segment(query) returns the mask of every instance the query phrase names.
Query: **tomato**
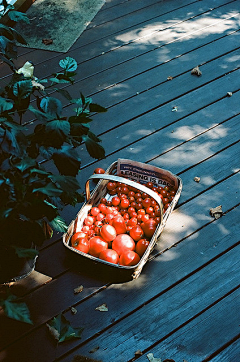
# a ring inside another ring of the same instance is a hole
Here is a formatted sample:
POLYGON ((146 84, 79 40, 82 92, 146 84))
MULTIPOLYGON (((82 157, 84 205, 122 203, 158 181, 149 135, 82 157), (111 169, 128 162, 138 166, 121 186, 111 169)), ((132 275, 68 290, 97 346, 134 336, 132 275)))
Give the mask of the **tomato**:
POLYGON ((141 227, 139 225, 135 225, 130 231, 130 236, 134 239, 132 240, 137 241, 141 239, 143 235, 143 231, 141 227))
POLYGON ((142 222, 145 222, 150 219, 150 215, 148 214, 144 214, 146 215, 142 215, 142 222))
POLYGON ((136 217, 132 217, 129 221, 128 219, 127 225, 129 226, 133 226, 132 227, 136 225, 137 225, 137 221, 138 221, 136 217))
POLYGON ((151 214, 154 210, 153 207, 150 206, 146 208, 146 212, 147 214, 151 214))
POLYGON ((120 199, 118 196, 114 196, 111 201, 112 201, 112 205, 114 206, 118 206, 119 205, 121 200, 120 199))
POLYGON ((96 216, 96 220, 98 221, 102 221, 105 217, 105 215, 101 212, 96 216))
POLYGON ((84 219, 84 224, 88 226, 89 226, 93 225, 95 220, 94 217, 93 217, 89 215, 84 219))
POLYGON ((125 266, 132 266, 138 264, 138 263, 140 260, 140 259, 139 255, 135 252, 131 250, 128 250, 121 254, 119 261, 119 264, 125 266))
POLYGON ((93 256, 98 257, 101 251, 108 249, 108 243, 99 236, 95 236, 90 239, 90 243, 89 254, 93 256))
POLYGON ((124 219, 121 215, 119 215, 115 216, 112 220, 112 225, 115 229, 117 234, 122 234, 126 233, 127 230, 126 225, 124 219))
POLYGON ((150 238, 152 237, 156 229, 157 224, 156 224, 155 220, 150 218, 150 219, 145 222, 141 224, 141 227, 144 233, 145 237, 150 238))
POLYGON ((99 255, 99 258, 106 261, 114 264, 118 264, 119 260, 119 256, 117 252, 115 250, 111 249, 107 249, 103 250, 99 255))
POLYGON ((90 212, 92 216, 97 216, 100 212, 100 211, 98 207, 92 207, 92 210, 91 208, 90 212))
POLYGON ((107 184, 107 189, 112 191, 113 190, 117 189, 116 188, 116 182, 112 182, 110 180, 107 184))
POLYGON ((127 186, 123 186, 121 189, 121 192, 124 194, 128 195, 129 191, 129 188, 127 186))
POLYGON ((82 239, 86 238, 87 234, 81 231, 79 232, 77 232, 72 235, 71 240, 71 244, 72 246, 77 245, 78 241, 81 239, 82 239))
POLYGON ((153 183, 151 182, 147 182, 146 184, 146 188, 147 187, 151 189, 153 188, 153 183))
POLYGON ((102 168, 99 167, 94 170, 94 174, 104 174, 105 172, 106 171, 102 168))
POLYGON ((146 208, 150 206, 151 206, 151 200, 148 196, 147 198, 143 199, 142 204, 144 208, 146 208))
POLYGON ((110 242, 114 240, 117 234, 115 229, 112 225, 106 224, 102 226, 100 231, 100 235, 103 239, 109 243, 110 242))
POLYGON ((137 254, 141 257, 143 255, 147 248, 149 244, 149 241, 145 239, 141 239, 137 242, 136 246, 136 250, 137 254))
POLYGON ((120 256, 124 251, 129 250, 134 250, 135 248, 135 243, 133 239, 127 234, 120 234, 116 236, 112 243, 112 249, 116 251, 120 256))
POLYGON ((106 204, 107 201, 106 198, 101 198, 100 203, 102 204, 106 204))
POLYGON ((120 207, 123 208, 128 208, 130 204, 129 200, 127 198, 123 198, 120 203, 120 207))

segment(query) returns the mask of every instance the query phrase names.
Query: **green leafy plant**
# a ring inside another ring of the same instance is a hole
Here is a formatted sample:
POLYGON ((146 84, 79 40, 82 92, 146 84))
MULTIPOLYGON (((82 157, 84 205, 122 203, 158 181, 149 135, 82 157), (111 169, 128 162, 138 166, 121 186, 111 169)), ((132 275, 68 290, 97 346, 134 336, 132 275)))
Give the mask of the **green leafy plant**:
MULTIPOLYGON (((81 162, 78 146, 84 143, 90 156, 96 159, 105 158, 104 148, 100 145, 101 141, 90 129, 93 113, 106 112, 105 108, 93 102, 91 98, 85 96, 79 91, 79 98, 72 98, 69 92, 61 87, 68 84, 73 84, 77 69, 77 63, 73 58, 67 57, 59 62, 59 72, 53 74, 46 79, 39 79, 34 76, 35 71, 34 66, 29 60, 19 70, 15 66, 14 61, 17 57, 17 44, 27 44, 18 32, 8 25, 0 23, 0 57, 3 63, 7 64, 12 71, 11 80, 0 87, 0 231, 0 255, 11 250, 20 258, 33 257, 38 253, 32 247, 39 246, 47 239, 51 238, 54 230, 64 232, 67 227, 65 222, 61 217, 61 210, 66 205, 75 205, 83 200, 80 184, 77 177, 79 173, 81 162), (61 100, 62 96, 67 102, 72 115, 64 116, 64 108, 61 100)), ((28 22, 26 15, 14 10, 14 7, 4 0, 0 2, 1 8, 0 17, 8 17, 14 22, 21 20, 28 22)), ((0 261, 0 277, 1 275, 1 259, 0 261)))

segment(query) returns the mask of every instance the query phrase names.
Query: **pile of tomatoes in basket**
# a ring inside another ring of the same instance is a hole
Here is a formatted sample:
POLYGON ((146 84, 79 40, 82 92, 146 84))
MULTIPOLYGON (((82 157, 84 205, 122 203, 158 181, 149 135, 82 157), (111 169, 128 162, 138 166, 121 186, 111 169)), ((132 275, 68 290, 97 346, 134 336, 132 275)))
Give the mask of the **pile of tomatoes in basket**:
MULTIPOLYGON (((146 193, 142 192, 137 189, 118 182, 110 181, 107 184, 107 191, 110 199, 102 198, 99 205, 92 207, 85 218, 81 229, 73 234, 71 238, 71 246, 76 249, 93 256, 111 263, 127 266, 137 265, 146 250, 160 220, 161 212, 158 203, 146 193)), ((165 212, 175 196, 175 191, 165 187, 156 187, 150 182, 144 185, 156 192, 162 199, 165 212)))

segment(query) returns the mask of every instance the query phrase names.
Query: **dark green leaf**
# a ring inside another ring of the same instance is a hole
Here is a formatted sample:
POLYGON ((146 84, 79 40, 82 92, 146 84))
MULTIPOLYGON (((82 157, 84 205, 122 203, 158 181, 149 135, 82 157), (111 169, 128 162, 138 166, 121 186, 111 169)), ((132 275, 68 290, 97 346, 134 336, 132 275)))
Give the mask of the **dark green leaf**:
POLYGON ((64 78, 51 77, 50 79, 49 77, 49 81, 51 81, 51 82, 59 84, 64 83, 68 83, 71 81, 67 78, 66 80, 66 77, 64 78))
POLYGON ((56 218, 50 221, 49 222, 49 223, 53 229, 59 232, 66 232, 68 228, 68 227, 63 219, 59 216, 56 217, 56 218))
POLYGON ((56 89, 58 88, 54 89, 66 98, 66 99, 70 101, 72 98, 68 91, 64 89, 56 89))
POLYGON ((13 87, 13 94, 17 97, 23 99, 28 97, 31 95, 33 87, 32 84, 31 80, 21 80, 23 81, 16 82, 13 87))
POLYGON ((59 63, 60 67, 69 72, 74 72, 77 68, 77 64, 76 60, 70 57, 66 57, 66 58, 62 60, 61 59, 59 63))
POLYGON ((83 139, 85 142, 87 150, 90 156, 96 159, 100 159, 105 158, 105 151, 103 147, 93 140, 87 136, 83 136, 83 139))
POLYGON ((50 97, 46 97, 44 98, 43 98, 40 104, 41 109, 45 112, 50 114, 58 118, 61 115, 62 111, 62 106, 61 101, 56 98, 50 97))
POLYGON ((28 24, 30 24, 30 21, 27 15, 24 13, 18 11, 12 10, 13 11, 9 11, 8 14, 9 18, 13 21, 17 22, 22 21, 28 24))
POLYGON ((13 104, 10 102, 5 100, 4 98, 0 97, 0 113, 2 113, 6 111, 8 111, 13 108, 13 104))
POLYGON ((106 108, 94 103, 93 103, 89 104, 90 113, 91 112, 96 112, 98 113, 107 112, 107 109, 106 108))
POLYGON ((76 192, 80 187, 80 186, 76 178, 71 176, 61 175, 51 175, 50 177, 54 183, 57 183, 62 190, 66 192, 71 194, 76 192))
POLYGON ((64 140, 65 140, 66 136, 70 133, 70 125, 68 121, 64 120, 53 120, 49 122, 48 122, 46 126, 46 132, 50 132, 52 137, 59 137, 64 140))
POLYGON ((75 176, 78 174, 80 167, 80 160, 76 150, 75 150, 68 146, 65 146, 61 149, 54 153, 52 157, 54 162, 60 173, 64 175, 75 176))
POLYGON ((1 300, 0 299, 0 304, 2 307, 7 317, 23 322, 31 324, 33 324, 30 318, 30 315, 29 310, 25 302, 18 302, 16 297, 13 295, 9 295, 7 299, 1 300))
POLYGON ((37 188, 36 188, 32 191, 33 193, 38 192, 46 195, 50 197, 56 197, 61 195, 62 191, 57 188, 54 184, 48 184, 43 187, 37 188))
POLYGON ((51 320, 47 325, 48 328, 51 334, 59 343, 69 340, 77 338, 80 339, 82 334, 83 328, 73 328, 68 320, 61 314, 51 320))
POLYGON ((92 119, 88 118, 90 117, 85 116, 82 114, 81 114, 77 116, 73 116, 69 117, 69 122, 73 124, 75 123, 79 123, 84 124, 92 122, 92 119))
POLYGON ((29 249, 17 247, 15 247, 15 250, 18 256, 18 257, 23 258, 27 258, 31 259, 35 258, 38 254, 38 251, 35 249, 29 249))
POLYGON ((36 109, 32 106, 30 104, 29 109, 32 113, 33 112, 36 117, 37 117, 39 121, 49 121, 53 119, 56 116, 48 113, 45 113, 41 111, 36 109))

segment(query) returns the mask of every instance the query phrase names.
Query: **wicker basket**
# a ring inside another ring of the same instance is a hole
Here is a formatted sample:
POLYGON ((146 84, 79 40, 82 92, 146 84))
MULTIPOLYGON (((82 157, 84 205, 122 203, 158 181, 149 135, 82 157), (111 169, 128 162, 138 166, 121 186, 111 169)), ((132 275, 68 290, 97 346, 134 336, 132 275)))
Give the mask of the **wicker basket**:
POLYGON ((71 222, 67 231, 63 236, 63 243, 66 248, 77 256, 78 263, 83 263, 85 268, 92 268, 95 266, 100 267, 106 277, 110 276, 114 278, 126 280, 132 279, 136 279, 140 274, 163 229, 165 226, 168 218, 179 199, 182 188, 182 182, 180 178, 172 174, 172 176, 176 178, 178 182, 178 188, 173 200, 167 210, 163 214, 163 205, 161 197, 155 192, 143 185, 124 177, 116 176, 117 168, 117 162, 115 162, 106 170, 105 174, 97 175, 93 175, 86 181, 86 200, 87 200, 78 213, 76 219, 71 222), (148 247, 137 265, 131 266, 125 266, 113 264, 77 250, 70 245, 70 240, 75 231, 76 220, 78 220, 80 227, 92 206, 98 206, 102 197, 110 198, 110 195, 108 195, 106 186, 109 181, 116 181, 136 188, 143 192, 145 192, 154 199, 158 203, 160 210, 160 221, 151 239, 148 247), (90 180, 100 180, 90 194, 90 180))

